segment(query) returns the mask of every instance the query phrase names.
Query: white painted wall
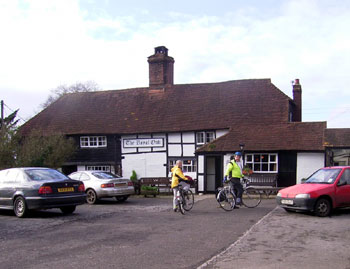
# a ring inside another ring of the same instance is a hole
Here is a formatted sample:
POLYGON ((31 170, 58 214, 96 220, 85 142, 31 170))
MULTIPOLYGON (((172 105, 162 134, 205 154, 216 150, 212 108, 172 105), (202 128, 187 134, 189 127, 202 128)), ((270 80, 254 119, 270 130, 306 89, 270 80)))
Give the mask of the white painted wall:
POLYGON ((168 139, 169 143, 181 143, 181 133, 172 133, 168 134, 168 139))
POLYGON ((181 144, 169 144, 168 147, 168 152, 169 156, 181 156, 182 154, 182 149, 181 144))
POLYGON ((193 132, 185 132, 187 133, 183 133, 182 136, 183 143, 195 143, 195 133, 193 132))
POLYGON ((298 153, 297 156, 297 184, 301 183, 301 179, 309 177, 312 173, 321 168, 324 167, 325 161, 325 157, 324 153, 298 153))
POLYGON ((216 138, 218 138, 228 133, 230 131, 227 129, 223 129, 225 130, 217 130, 216 133, 216 138))
POLYGON ((203 192, 204 190, 204 177, 203 175, 199 175, 198 178, 198 190, 199 192, 203 192))
POLYGON ((145 177, 162 177, 166 176, 166 167, 163 165, 166 164, 166 160, 167 160, 165 152, 153 152, 151 153, 146 153, 132 154, 124 155, 124 159, 122 161, 123 176, 128 178, 132 175, 132 170, 135 170, 136 174, 137 174, 138 178, 145 177))
POLYGON ((183 155, 186 156, 195 156, 194 151, 195 153, 195 145, 193 144, 189 144, 191 145, 184 144, 183 147, 183 155))
POLYGON ((199 155, 198 158, 198 165, 197 163, 198 167, 198 172, 200 173, 204 173, 204 157, 203 155, 199 155))

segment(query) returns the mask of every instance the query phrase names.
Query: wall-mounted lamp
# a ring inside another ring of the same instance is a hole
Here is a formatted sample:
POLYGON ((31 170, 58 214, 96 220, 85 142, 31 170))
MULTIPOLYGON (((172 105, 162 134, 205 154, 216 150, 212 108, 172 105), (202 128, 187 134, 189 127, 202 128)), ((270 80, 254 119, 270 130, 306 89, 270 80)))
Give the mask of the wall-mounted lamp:
POLYGON ((246 144, 242 143, 238 145, 240 146, 239 147, 242 152, 243 152, 245 145, 246 144))

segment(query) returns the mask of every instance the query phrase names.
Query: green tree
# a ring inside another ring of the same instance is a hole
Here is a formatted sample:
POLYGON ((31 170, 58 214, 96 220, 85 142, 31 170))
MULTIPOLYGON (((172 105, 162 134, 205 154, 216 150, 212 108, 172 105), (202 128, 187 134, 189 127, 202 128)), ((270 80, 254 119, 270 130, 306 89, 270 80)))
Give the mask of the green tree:
POLYGON ((57 135, 43 136, 38 133, 40 132, 34 132, 27 136, 21 139, 21 147, 17 151, 16 162, 16 166, 21 167, 48 167, 57 169, 63 165, 65 161, 66 161, 73 156, 77 148, 76 144, 72 138, 67 138, 63 135, 55 134, 57 135))
POLYGON ((11 114, 7 117, 0 121, 0 169, 11 167, 15 166, 15 157, 16 151, 18 147, 17 132, 17 128, 16 126, 18 122, 16 118, 18 110, 17 110, 11 114))

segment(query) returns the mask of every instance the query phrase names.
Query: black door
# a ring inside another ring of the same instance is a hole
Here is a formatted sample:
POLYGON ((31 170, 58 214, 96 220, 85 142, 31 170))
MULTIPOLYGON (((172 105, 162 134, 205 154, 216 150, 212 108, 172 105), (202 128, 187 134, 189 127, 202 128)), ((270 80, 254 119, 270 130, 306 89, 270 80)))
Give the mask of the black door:
POLYGON ((278 175, 277 186, 280 187, 284 187, 291 186, 296 184, 296 175, 297 157, 297 153, 292 151, 287 151, 289 152, 280 152, 278 156, 279 156, 278 165, 278 175))
POLYGON ((223 176, 222 167, 222 156, 207 156, 206 159, 206 182, 205 191, 208 192, 215 192, 216 189, 220 186, 221 186, 223 176))

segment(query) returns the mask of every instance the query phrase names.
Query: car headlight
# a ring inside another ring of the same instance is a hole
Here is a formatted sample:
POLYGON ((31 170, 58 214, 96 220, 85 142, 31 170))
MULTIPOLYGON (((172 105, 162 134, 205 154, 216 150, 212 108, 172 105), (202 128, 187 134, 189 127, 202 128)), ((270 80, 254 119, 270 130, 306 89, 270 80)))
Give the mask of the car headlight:
POLYGON ((297 198, 307 199, 310 198, 310 194, 298 194, 294 197, 297 198))
POLYGON ((279 191, 277 194, 277 197, 282 197, 282 195, 279 191))

